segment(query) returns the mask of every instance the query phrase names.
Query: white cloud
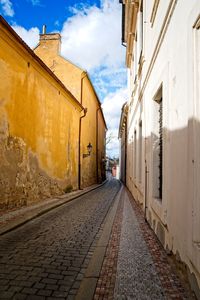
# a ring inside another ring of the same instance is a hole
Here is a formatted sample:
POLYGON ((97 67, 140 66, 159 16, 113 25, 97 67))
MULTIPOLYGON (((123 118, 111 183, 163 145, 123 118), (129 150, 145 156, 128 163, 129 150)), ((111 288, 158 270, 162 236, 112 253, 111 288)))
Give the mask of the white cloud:
POLYGON ((30 0, 33 6, 40 6, 40 0, 30 0))
POLYGON ((116 89, 120 89, 127 85, 127 73, 125 68, 98 68, 91 72, 91 77, 94 85, 100 98, 102 99, 108 94, 115 91, 116 89))
POLYGON ((70 10, 73 14, 72 18, 67 19, 63 25, 61 32, 62 39, 61 54, 68 59, 90 72, 93 83, 97 92, 103 100, 103 109, 106 121, 109 128, 108 135, 112 132, 114 137, 107 147, 107 151, 108 155, 114 156, 119 156, 118 128, 122 105, 127 100, 126 89, 126 71, 124 67, 125 53, 125 49, 121 45, 121 7, 118 0, 102 0, 100 9, 96 6, 89 7, 87 4, 74 6, 70 10))
POLYGON ((111 128, 118 129, 120 116, 121 113, 121 109, 124 102, 127 101, 127 90, 126 88, 122 88, 122 89, 117 90, 113 93, 108 94, 105 98, 102 105, 103 110, 105 117, 107 123, 109 128, 111 128))
POLYGON ((90 71, 100 66, 113 67, 119 67, 124 61, 125 54, 124 49, 121 45, 121 7, 117 0, 112 0, 108 1, 103 1, 100 8, 95 6, 89 7, 76 7, 72 9, 74 15, 65 21, 61 32, 62 38, 61 54, 82 67, 90 71))
POLYGON ((0 0, 1 7, 4 15, 6 16, 13 17, 14 15, 14 10, 12 4, 13 3, 9 0, 0 0))
POLYGON ((60 24, 59 20, 56 20, 54 23, 54 24, 56 27, 60 26, 60 24))
POLYGON ((12 26, 12 27, 23 40, 27 43, 30 48, 33 48, 38 44, 39 40, 39 29, 36 27, 31 28, 28 30, 27 30, 23 27, 16 25, 12 26))
POLYGON ((112 93, 111 93, 106 96, 102 105, 103 110, 108 129, 107 135, 108 137, 111 133, 113 137, 110 142, 107 146, 107 155, 114 156, 116 157, 119 156, 119 144, 118 137, 119 123, 121 114, 121 110, 122 106, 127 99, 127 88, 121 88, 112 93))

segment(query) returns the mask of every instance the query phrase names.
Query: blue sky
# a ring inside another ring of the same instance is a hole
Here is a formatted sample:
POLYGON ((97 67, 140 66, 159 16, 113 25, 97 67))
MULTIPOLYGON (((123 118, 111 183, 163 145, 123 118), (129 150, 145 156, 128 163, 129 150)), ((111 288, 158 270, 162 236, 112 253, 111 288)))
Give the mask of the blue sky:
POLYGON ((109 129, 108 134, 112 134, 114 137, 107 148, 107 154, 111 156, 118 156, 118 127, 122 104, 127 100, 126 77, 126 70, 124 65, 125 53, 125 49, 121 45, 121 6, 118 0, 86 1, 73 1, 59 0, 55 1, 47 0, 0 0, 0 12, 7 21, 13 28, 25 41, 31 48, 37 45, 43 24, 47 25, 47 32, 60 32, 62 39, 61 54, 65 57, 89 72, 90 76, 101 102, 106 120, 109 129))

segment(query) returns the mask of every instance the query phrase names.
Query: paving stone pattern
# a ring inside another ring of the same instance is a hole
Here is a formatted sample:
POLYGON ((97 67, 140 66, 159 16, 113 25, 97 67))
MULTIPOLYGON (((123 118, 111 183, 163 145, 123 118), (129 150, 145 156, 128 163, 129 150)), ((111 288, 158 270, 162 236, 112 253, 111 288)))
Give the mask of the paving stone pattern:
POLYGON ((118 300, 125 299, 137 299, 146 300, 150 299, 159 300, 166 299, 163 292, 162 286, 158 275, 155 268, 151 255, 148 250, 144 239, 138 224, 137 219, 129 201, 126 193, 124 193, 124 205, 122 227, 119 250, 118 259, 117 274, 115 288, 114 299, 118 300))
POLYGON ((111 180, 102 187, 89 193, 46 214, 5 235, 0 238, 0 299, 74 299, 84 275, 86 269, 95 247, 95 242, 98 238, 101 231, 101 226, 107 213, 120 186, 119 182, 115 180, 111 180))
POLYGON ((154 233, 144 219, 144 214, 138 205, 134 200, 126 188, 122 192, 116 216, 114 222, 110 239, 95 292, 93 300, 163 300, 161 299, 169 300, 174 299, 179 300, 188 299, 196 299, 186 283, 180 279, 173 264, 169 263, 168 256, 160 243, 154 233))
POLYGON ((181 300, 185 299, 192 300, 196 299, 195 295, 191 290, 189 286, 188 282, 182 280, 177 272, 176 265, 171 261, 170 261, 168 256, 160 242, 158 240, 154 232, 150 229, 149 225, 145 222, 143 213, 140 207, 136 203, 131 196, 128 191, 129 196, 129 200, 134 211, 140 230, 142 236, 146 243, 148 250, 151 255, 155 268, 161 282, 164 294, 166 299, 174 299, 181 300))

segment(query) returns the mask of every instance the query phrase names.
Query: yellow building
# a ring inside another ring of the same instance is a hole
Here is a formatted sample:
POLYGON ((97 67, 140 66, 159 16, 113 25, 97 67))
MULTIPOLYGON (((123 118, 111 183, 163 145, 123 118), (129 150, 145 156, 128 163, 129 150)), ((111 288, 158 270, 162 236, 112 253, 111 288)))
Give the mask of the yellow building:
MULTIPOLYGON (((66 188, 73 187, 75 190, 79 184, 78 179, 79 169, 78 165, 79 157, 79 125, 81 118, 84 114, 83 106, 69 91, 66 87, 54 74, 21 39, 2 17, 0 17, 0 125, 0 207, 25 204, 28 201, 32 201, 60 193, 66 188)), ((94 150, 96 146, 96 137, 88 136, 88 139, 82 145, 82 151, 86 151, 85 147, 89 141, 92 143, 94 150)), ((96 127, 96 114, 94 114, 93 119, 88 121, 88 125, 92 127, 96 127)), ((99 105, 93 104, 94 110, 99 105)), ((90 93, 94 93, 92 87, 90 93)), ((83 91, 84 96, 87 91, 83 91)))
POLYGON ((101 182, 105 177, 104 165, 103 161, 105 157, 105 141, 106 125, 101 107, 101 104, 89 77, 86 71, 78 67, 71 62, 65 59, 60 55, 61 37, 59 33, 48 34, 44 33, 40 35, 40 40, 39 44, 34 51, 39 56, 64 84, 77 99, 80 103, 87 111, 84 117, 80 119, 80 146, 79 153, 80 151, 79 162, 79 188, 87 186, 97 182, 101 182), (87 155, 87 147, 90 143, 92 147, 91 155, 87 155))

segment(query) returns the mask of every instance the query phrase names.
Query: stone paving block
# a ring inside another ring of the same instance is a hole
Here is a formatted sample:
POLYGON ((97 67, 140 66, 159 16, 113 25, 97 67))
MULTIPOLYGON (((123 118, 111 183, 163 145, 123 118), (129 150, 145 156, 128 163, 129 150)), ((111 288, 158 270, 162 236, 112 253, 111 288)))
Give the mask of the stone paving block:
MULTIPOLYGON (((22 288, 27 292, 29 287, 29 292, 46 290, 48 295, 44 296, 37 293, 33 296, 42 297, 53 297, 51 293, 58 291, 66 293, 71 293, 71 296, 76 295, 79 284, 84 275, 91 257, 95 249, 94 245, 98 239, 106 215, 120 186, 117 181, 113 181, 97 191, 94 191, 71 202, 47 213, 35 219, 12 232, 0 237, 0 250, 4 249, 5 256, 0 258, 0 278, 8 281, 5 286, 7 289, 12 286, 15 296, 23 298, 25 294, 19 290, 14 290, 14 286, 22 288), (71 288, 72 285, 77 288, 71 288)), ((29 299, 31 294, 27 294, 29 299)), ((56 293, 54 298, 57 298, 56 293)))
POLYGON ((63 291, 68 292, 70 290, 71 284, 70 286, 64 285, 60 285, 59 288, 60 291, 63 291))
POLYGON ((59 286, 54 284, 47 284, 45 287, 45 289, 55 291, 53 290, 58 290, 59 286))
POLYGON ((16 293, 14 297, 15 300, 24 300, 28 297, 26 296, 28 295, 20 293, 16 293))
POLYGON ((46 298, 47 297, 36 295, 29 295, 27 300, 45 300, 46 298))
POLYGON ((38 282, 36 282, 33 287, 34 288, 39 289, 43 289, 45 286, 45 284, 38 282))
POLYGON ((23 288, 22 293, 27 294, 33 295, 36 294, 36 293, 38 290, 34 288, 23 288))
POLYGON ((23 288, 24 287, 16 286, 10 286, 8 290, 10 292, 16 293, 17 292, 21 292, 23 288))
POLYGON ((69 292, 58 290, 60 291, 54 291, 52 295, 52 297, 63 298, 61 297, 66 298, 68 294, 68 293, 69 292))
POLYGON ((55 279, 47 278, 43 278, 41 282, 47 284, 56 284, 57 282, 57 280, 55 279))
POLYGON ((48 275, 48 278, 53 279, 59 280, 64 278, 64 275, 56 274, 52 274, 52 273, 48 275))
POLYGON ((46 290, 42 289, 38 291, 37 294, 38 295, 47 297, 45 296, 52 296, 50 295, 54 292, 51 290, 46 290))
POLYGON ((26 287, 30 287, 34 284, 33 283, 29 281, 26 281, 22 280, 24 281, 16 280, 12 280, 8 283, 11 285, 18 286, 26 287))

